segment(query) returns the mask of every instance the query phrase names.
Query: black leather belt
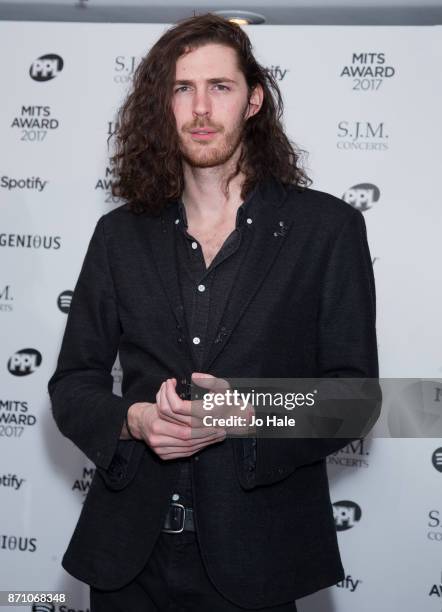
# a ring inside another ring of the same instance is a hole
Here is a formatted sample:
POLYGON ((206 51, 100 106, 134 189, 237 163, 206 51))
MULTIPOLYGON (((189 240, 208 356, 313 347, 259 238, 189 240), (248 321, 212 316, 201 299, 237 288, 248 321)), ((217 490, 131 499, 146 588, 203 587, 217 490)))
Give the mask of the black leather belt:
POLYGON ((193 516, 193 508, 183 506, 183 505, 175 502, 171 502, 164 521, 162 532, 171 533, 180 533, 183 531, 195 531, 193 516))

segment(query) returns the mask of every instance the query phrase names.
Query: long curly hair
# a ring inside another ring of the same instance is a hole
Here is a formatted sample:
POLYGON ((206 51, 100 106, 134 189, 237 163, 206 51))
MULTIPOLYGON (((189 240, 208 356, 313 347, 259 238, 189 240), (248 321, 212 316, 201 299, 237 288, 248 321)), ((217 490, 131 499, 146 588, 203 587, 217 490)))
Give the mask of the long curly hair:
POLYGON ((115 153, 110 159, 113 166, 115 179, 112 184, 112 195, 126 201, 130 209, 136 213, 146 212, 157 215, 170 201, 181 197, 184 186, 182 158, 172 104, 173 87, 177 59, 188 51, 210 43, 224 44, 236 50, 239 67, 247 81, 249 99, 255 85, 260 84, 264 94, 261 110, 246 121, 243 131, 243 147, 234 172, 228 177, 227 184, 242 171, 245 177, 241 191, 243 201, 261 178, 274 177, 286 184, 293 184, 300 190, 306 189, 312 182, 300 165, 300 159, 304 152, 288 139, 282 126, 283 100, 277 83, 272 74, 255 59, 249 38, 240 26, 212 13, 208 13, 179 21, 162 35, 139 64, 134 73, 132 89, 118 111, 114 139, 115 153))

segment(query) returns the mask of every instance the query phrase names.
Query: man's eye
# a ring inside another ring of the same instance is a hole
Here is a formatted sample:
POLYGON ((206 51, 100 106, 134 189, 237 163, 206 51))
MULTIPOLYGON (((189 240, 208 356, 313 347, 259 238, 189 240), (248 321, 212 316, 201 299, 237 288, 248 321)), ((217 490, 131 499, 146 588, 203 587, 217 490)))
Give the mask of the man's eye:
MULTIPOLYGON (((221 84, 214 84, 215 89, 216 88, 219 88, 221 91, 225 91, 223 90, 229 91, 230 89, 229 87, 221 84)), ((181 86, 175 89, 175 93, 176 93, 189 89, 189 86, 181 86)))

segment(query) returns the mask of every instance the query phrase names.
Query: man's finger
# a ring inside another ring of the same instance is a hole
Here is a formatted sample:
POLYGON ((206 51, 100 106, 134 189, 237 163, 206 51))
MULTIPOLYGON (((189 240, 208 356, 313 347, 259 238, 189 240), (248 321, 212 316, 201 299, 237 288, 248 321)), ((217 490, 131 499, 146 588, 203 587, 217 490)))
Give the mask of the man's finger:
POLYGON ((199 450, 211 444, 213 444, 223 440, 222 436, 221 438, 217 438, 202 444, 199 444, 192 448, 187 450, 179 450, 175 447, 163 447, 161 453, 161 457, 164 459, 169 459, 185 457, 190 456, 199 450))
POLYGON ((196 447, 203 446, 210 442, 225 438, 225 432, 221 434, 218 432, 206 436, 202 436, 198 438, 180 439, 164 435, 158 436, 153 445, 154 448, 175 447, 181 449, 192 449, 196 447))
POLYGON ((194 372, 192 375, 192 380, 194 384, 205 389, 207 389, 213 392, 223 392, 230 389, 230 384, 226 380, 212 375, 207 373, 198 373, 194 372))
MULTIPOLYGON (((186 424, 190 426, 191 424, 190 420, 186 414, 180 415, 172 410, 172 406, 171 406, 167 391, 169 385, 174 384, 168 380, 164 381, 160 388, 160 401, 158 405, 158 411, 161 418, 165 418, 168 417, 168 420, 174 420, 186 424)), ((177 395, 177 399, 182 402, 181 397, 180 399, 177 395)))
POLYGON ((160 419, 153 425, 153 434, 161 436, 167 436, 178 439, 189 440, 208 437, 223 432, 224 428, 210 427, 188 427, 160 419))

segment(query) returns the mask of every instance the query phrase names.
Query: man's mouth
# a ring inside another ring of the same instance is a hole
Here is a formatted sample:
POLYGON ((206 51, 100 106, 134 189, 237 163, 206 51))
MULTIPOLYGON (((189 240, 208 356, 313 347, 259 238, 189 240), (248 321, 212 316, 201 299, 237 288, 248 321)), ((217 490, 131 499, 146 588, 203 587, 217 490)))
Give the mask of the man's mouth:
POLYGON ((196 130, 191 130, 191 134, 193 138, 200 139, 208 139, 213 137, 217 132, 214 130, 207 130, 200 129, 196 130))

